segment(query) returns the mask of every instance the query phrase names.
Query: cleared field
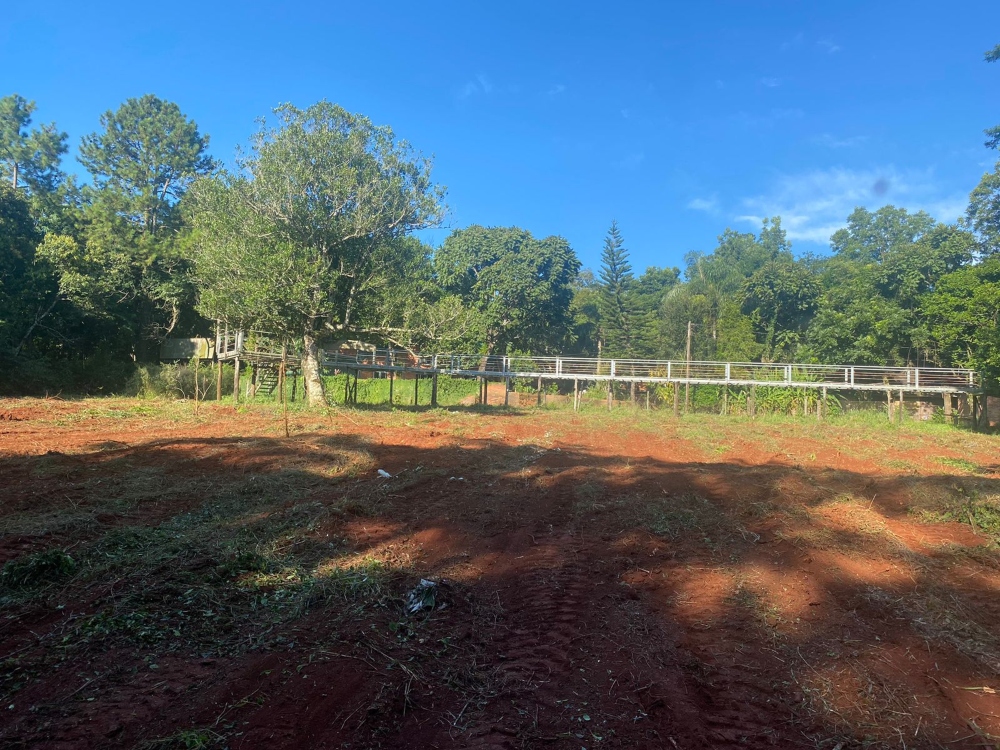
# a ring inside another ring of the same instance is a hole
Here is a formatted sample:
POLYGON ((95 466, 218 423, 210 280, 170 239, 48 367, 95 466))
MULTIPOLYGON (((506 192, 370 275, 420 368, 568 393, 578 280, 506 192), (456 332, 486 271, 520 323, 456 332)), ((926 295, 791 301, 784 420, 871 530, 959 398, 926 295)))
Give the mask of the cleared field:
POLYGON ((0 402, 0 746, 50 748, 529 748, 732 748, 990 747, 1000 735, 1000 438, 929 424, 894 427, 879 419, 742 419, 698 415, 681 418, 626 409, 577 413, 564 409, 292 412, 289 438, 279 412, 270 406, 232 407, 132 400, 0 402), (422 591, 409 615, 404 604, 423 578, 437 584, 422 591))

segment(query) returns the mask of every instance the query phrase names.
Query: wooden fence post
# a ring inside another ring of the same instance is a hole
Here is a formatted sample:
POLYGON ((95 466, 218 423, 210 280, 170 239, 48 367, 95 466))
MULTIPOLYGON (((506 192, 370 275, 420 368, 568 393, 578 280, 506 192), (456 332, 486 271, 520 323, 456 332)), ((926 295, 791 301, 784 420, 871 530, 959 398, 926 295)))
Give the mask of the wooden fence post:
POLYGON ((234 360, 234 377, 233 394, 234 404, 239 403, 240 379, 240 361, 237 356, 234 360))
POLYGON ((437 355, 433 355, 431 361, 432 370, 431 399, 431 407, 438 407, 438 380, 439 372, 437 355))

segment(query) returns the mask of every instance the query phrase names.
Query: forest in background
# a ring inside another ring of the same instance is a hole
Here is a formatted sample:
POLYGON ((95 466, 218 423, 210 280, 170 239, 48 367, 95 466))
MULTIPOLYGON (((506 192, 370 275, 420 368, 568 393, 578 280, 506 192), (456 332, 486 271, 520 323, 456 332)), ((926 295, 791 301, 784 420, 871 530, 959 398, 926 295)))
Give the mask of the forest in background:
MULTIPOLYGON (((82 183, 63 168, 69 137, 54 124, 33 125, 34 103, 16 94, 0 99, 0 390, 9 394, 119 391, 138 365, 157 361, 160 342, 167 337, 211 335, 213 318, 282 334, 301 348, 304 376, 318 380, 316 350, 350 340, 424 350, 684 359, 689 342, 693 359, 972 367, 981 371, 989 391, 996 392, 1000 369, 1000 162, 972 189, 966 215, 954 225, 894 206, 855 210, 831 238, 828 254, 795 254, 778 217, 765 219, 757 233, 724 229, 712 251, 688 253, 683 267, 631 268, 624 229, 611 221, 598 269, 584 269, 566 238, 536 237, 521 228, 472 226, 454 230, 438 248, 421 242, 418 230, 441 225, 447 215, 444 189, 433 182, 431 162, 389 129, 326 101, 301 109, 286 104, 274 110, 228 170, 209 152, 209 139, 177 104, 147 94, 103 114, 95 132, 82 138, 78 158, 90 179, 82 183)), ((999 125, 986 131, 988 149, 1000 146, 999 125)), ((1000 60, 1000 45, 985 55, 988 62, 1000 60)))

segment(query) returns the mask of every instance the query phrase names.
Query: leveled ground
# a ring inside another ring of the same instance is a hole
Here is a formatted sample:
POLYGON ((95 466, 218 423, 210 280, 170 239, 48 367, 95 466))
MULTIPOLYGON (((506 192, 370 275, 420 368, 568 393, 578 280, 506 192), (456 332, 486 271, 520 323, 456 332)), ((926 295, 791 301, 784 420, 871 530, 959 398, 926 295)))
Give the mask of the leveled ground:
POLYGON ((0 616, 0 747, 65 748, 682 748, 989 747, 1000 732, 1000 509, 999 439, 935 425, 892 427, 882 421, 745 420, 632 411, 503 410, 408 411, 352 410, 291 414, 289 434, 271 406, 237 412, 228 407, 163 401, 0 401, 0 616), (403 598, 424 578, 434 582, 417 614, 406 615, 403 598))

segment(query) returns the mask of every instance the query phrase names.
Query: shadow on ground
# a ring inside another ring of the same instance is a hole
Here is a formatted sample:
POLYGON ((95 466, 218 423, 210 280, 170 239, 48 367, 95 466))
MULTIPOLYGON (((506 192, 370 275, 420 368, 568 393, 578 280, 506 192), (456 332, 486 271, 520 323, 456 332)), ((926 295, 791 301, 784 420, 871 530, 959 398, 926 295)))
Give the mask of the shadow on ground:
POLYGON ((387 441, 374 430, 367 434, 155 439, 133 444, 95 442, 83 453, 3 457, 0 472, 10 492, 0 511, 0 618, 0 744, 5 747, 484 747, 684 747, 984 747, 1000 729, 997 689, 1000 666, 1000 556, 987 533, 1000 480, 981 474, 892 475, 800 466, 617 455, 597 447, 540 439, 520 443, 431 431, 433 446, 387 441), (422 578, 435 582, 422 609, 407 615, 402 602, 422 578))

